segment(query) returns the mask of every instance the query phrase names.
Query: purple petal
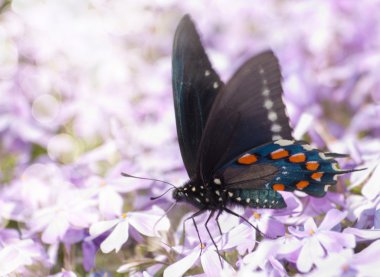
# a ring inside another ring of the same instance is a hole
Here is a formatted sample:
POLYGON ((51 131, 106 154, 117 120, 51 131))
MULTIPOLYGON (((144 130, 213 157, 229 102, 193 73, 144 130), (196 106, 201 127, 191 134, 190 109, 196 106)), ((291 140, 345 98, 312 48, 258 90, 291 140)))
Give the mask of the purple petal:
POLYGON ((368 199, 374 199, 380 192, 379 179, 380 181, 380 167, 379 164, 373 172, 371 177, 370 178, 363 187, 362 190, 362 194, 368 199))
POLYGON ((337 225, 347 216, 347 212, 342 212, 338 210, 334 209, 333 209, 329 211, 328 211, 325 217, 321 223, 318 229, 321 230, 330 230, 337 225))
POLYGON ((351 227, 347 228, 342 232, 349 234, 352 234, 356 236, 360 241, 367 240, 372 240, 379 239, 380 237, 380 230, 366 230, 354 228, 349 228, 351 227))
POLYGON ((186 271, 192 267, 199 257, 200 249, 196 249, 188 255, 186 256, 182 259, 172 264, 165 269, 163 276, 166 277, 177 277, 183 276, 183 275, 186 271))
POLYGON ((375 276, 379 274, 380 270, 378 264, 380 253, 380 241, 375 241, 370 245, 366 248, 360 252, 354 255, 354 259, 353 262, 356 268, 363 268, 368 267, 372 272, 369 276, 375 276))
POLYGON ((121 249, 122 245, 128 240, 129 234, 128 230, 129 224, 127 220, 123 220, 118 223, 115 228, 107 238, 101 243, 100 247, 103 253, 108 253, 114 250, 117 252, 121 249))
POLYGON ((109 230, 119 223, 120 219, 113 219, 115 220, 103 221, 97 222, 91 225, 89 232, 91 236, 96 237, 105 232, 109 230))

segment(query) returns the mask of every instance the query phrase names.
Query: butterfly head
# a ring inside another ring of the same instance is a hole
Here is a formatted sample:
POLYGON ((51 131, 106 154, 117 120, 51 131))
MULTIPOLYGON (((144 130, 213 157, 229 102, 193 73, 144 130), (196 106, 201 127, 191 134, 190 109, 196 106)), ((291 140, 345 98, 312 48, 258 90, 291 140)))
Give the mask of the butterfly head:
POLYGON ((184 192, 182 187, 174 189, 172 196, 173 198, 176 202, 180 202, 184 200, 185 196, 184 192))

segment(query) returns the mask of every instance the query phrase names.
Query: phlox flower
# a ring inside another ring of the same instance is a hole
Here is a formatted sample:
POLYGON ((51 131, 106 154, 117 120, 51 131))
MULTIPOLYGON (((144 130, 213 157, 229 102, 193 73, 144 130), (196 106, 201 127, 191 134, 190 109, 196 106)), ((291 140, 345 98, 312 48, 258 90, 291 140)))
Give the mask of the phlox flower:
POLYGON ((316 262, 316 268, 309 276, 313 277, 322 276, 342 276, 346 277, 351 276, 357 276, 376 277, 380 275, 380 269, 378 265, 378 259, 380 255, 380 241, 376 241, 358 253, 354 253, 353 249, 345 249, 337 253, 332 253, 324 259, 322 259, 316 262))
POLYGON ((284 267, 280 261, 276 257, 278 251, 277 251, 280 247, 279 242, 275 240, 264 240, 259 243, 257 249, 253 252, 246 255, 243 259, 243 263, 245 268, 249 268, 253 272, 262 272, 269 276, 282 276, 286 275, 286 271, 284 267))
POLYGON ((96 237, 112 229, 111 233, 107 237, 101 244, 100 248, 104 253, 108 253, 114 250, 117 252, 121 249, 122 245, 129 239, 129 225, 133 226, 137 231, 144 235, 153 237, 154 236, 158 236, 158 231, 167 231, 170 226, 170 222, 166 216, 162 217, 164 214, 163 210, 155 206, 153 206, 151 210, 147 211, 133 212, 122 213, 118 218, 110 220, 95 222, 97 223, 92 224, 89 230, 91 236, 96 237))
POLYGON ((5 229, 0 231, 0 275, 7 275, 13 273, 20 273, 24 271, 25 266, 29 266, 38 261, 41 261, 45 258, 41 247, 30 239, 20 239, 17 231, 13 230, 9 230, 5 229))
MULTIPOLYGON (((200 245, 199 243, 194 247, 187 247, 184 251, 185 257, 167 267, 164 272, 164 277, 172 277, 181 276, 195 264, 199 259, 206 276, 221 276, 222 272, 224 272, 225 276, 231 276, 234 270, 222 257, 221 259, 223 266, 221 265, 218 254, 212 241, 210 239, 200 245)), ((214 240, 218 246, 219 251, 227 250, 237 248, 235 247, 246 242, 246 239, 253 228, 244 224, 240 224, 228 232, 228 233, 221 236, 214 237, 214 240)), ((180 252, 178 248, 173 248, 178 252, 180 252)))
POLYGON ((333 209, 328 212, 319 226, 316 225, 313 218, 309 218, 304 225, 303 230, 297 229, 293 227, 289 227, 290 233, 302 240, 302 246, 300 250, 296 264, 298 269, 302 272, 308 272, 316 261, 324 257, 331 252, 339 252, 344 248, 351 248, 355 247, 355 237, 351 234, 341 233, 331 230, 337 225, 346 217, 347 213, 334 209, 333 209))
POLYGON ((97 211, 95 208, 96 200, 89 198, 85 192, 78 189, 64 189, 60 191, 57 191, 57 196, 50 200, 52 201, 51 205, 35 212, 33 216, 33 219, 28 222, 32 232, 42 232, 42 241, 49 244, 57 243, 63 239, 66 233, 70 228, 77 229, 83 229, 87 228, 98 219, 97 211))

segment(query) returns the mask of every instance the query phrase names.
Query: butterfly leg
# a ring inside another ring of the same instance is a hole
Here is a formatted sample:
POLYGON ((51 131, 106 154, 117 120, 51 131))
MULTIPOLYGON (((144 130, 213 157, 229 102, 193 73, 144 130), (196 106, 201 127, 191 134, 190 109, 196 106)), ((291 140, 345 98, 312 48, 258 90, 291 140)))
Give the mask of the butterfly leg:
POLYGON ((205 227, 213 244, 215 247, 218 254, 219 259, 222 267, 223 269, 223 265, 220 253, 216 243, 215 242, 213 236, 212 236, 210 231, 208 227, 208 223, 213 216, 215 212, 215 210, 212 210, 207 220, 206 219, 205 227))
POLYGON ((233 215, 240 218, 247 223, 252 227, 260 234, 265 237, 265 234, 264 234, 255 226, 250 222, 247 219, 231 210, 226 207, 224 207, 224 211, 233 215))
POLYGON ((185 233, 185 225, 186 221, 190 219, 192 220, 197 233, 198 238, 200 242, 201 247, 200 248, 200 256, 202 253, 202 248, 203 244, 201 239, 197 225, 194 218, 202 214, 206 211, 205 209, 201 209, 189 217, 184 220, 183 225, 183 229, 185 233))
POLYGON ((221 237, 223 235, 220 224, 219 223, 219 217, 223 211, 221 208, 218 212, 218 213, 216 217, 216 221, 221 237))

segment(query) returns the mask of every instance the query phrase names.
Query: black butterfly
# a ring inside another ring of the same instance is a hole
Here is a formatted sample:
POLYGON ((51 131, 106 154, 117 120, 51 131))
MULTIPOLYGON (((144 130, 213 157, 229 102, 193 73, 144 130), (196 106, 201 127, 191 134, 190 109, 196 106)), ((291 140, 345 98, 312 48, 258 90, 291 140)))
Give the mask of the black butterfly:
POLYGON ((213 69, 201 43, 200 38, 190 17, 185 14, 177 28, 174 39, 172 58, 172 82, 178 139, 183 160, 190 179, 186 184, 174 190, 173 197, 177 202, 186 201, 199 209, 192 218, 206 211, 211 211, 205 226, 208 232, 207 223, 217 212, 217 218, 223 212, 231 213, 247 221, 229 208, 234 205, 245 207, 279 209, 287 206, 279 191, 290 191, 299 190, 316 197, 323 197, 329 185, 335 185, 337 174, 352 172, 339 170, 334 159, 345 155, 322 152, 301 141, 295 141, 292 137, 292 132, 282 99, 281 74, 278 61, 272 51, 266 51, 253 57, 242 65, 227 84, 223 84, 218 75, 213 69))

